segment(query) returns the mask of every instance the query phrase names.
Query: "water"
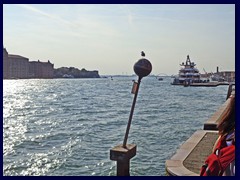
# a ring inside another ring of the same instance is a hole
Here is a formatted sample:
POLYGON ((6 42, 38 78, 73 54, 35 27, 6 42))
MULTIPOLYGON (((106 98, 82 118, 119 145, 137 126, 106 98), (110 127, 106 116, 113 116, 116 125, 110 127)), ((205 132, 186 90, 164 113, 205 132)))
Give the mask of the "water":
MULTIPOLYGON (((61 79, 39 80, 3 80, 3 172, 4 176, 13 175, 37 175, 60 176, 116 176, 116 162, 110 160, 109 150, 115 146, 123 143, 125 133, 133 98, 131 91, 133 78, 137 81, 137 77, 117 77, 112 80, 107 78, 99 79, 61 79)), ((171 77, 160 81, 153 77, 145 77, 142 81, 140 88, 127 143, 133 143, 137 145, 137 154, 131 161, 131 169, 130 174, 135 176, 146 175, 165 176, 165 161, 175 153, 177 148, 197 130, 202 129, 204 123, 225 101, 228 86, 208 87, 186 87, 170 85, 171 77)))

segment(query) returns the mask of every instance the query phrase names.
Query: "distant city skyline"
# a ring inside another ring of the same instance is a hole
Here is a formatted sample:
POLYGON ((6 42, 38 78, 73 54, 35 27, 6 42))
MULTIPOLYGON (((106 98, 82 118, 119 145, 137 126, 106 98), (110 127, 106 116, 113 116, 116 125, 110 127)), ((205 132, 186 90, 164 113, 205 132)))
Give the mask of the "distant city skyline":
POLYGON ((75 67, 79 69, 98 70, 100 75, 129 75, 134 74, 133 66, 136 61, 141 58, 141 51, 144 51, 148 60, 152 63, 152 74, 156 75, 162 73, 170 75, 177 74, 181 63, 185 61, 189 54, 191 61, 196 62, 196 66, 202 74, 204 69, 208 72, 215 72, 218 66, 220 71, 235 71, 235 4, 3 4, 3 45, 10 54, 15 54, 27 57, 31 61, 39 60, 44 61, 50 60, 54 64, 54 68, 65 67, 75 67))

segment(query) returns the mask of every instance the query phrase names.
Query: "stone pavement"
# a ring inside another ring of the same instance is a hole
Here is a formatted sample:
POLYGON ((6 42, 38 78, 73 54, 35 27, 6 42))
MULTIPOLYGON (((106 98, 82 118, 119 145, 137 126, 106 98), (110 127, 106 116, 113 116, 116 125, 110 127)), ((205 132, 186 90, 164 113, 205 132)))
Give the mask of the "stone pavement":
MULTIPOLYGON (((217 125, 222 118, 222 115, 225 111, 230 101, 229 97, 224 104, 208 119, 204 125, 204 126, 203 130, 199 130, 197 131, 182 145, 180 147, 172 157, 168 160, 167 159, 165 163, 166 171, 166 175, 171 176, 199 176, 200 170, 202 165, 203 165, 206 158, 209 154, 211 154, 213 147, 218 137, 217 125)), ((235 96, 235 89, 234 89, 231 94, 235 96)))
POLYGON ((215 143, 218 137, 218 132, 214 131, 198 130, 177 150, 175 155, 171 157, 171 159, 166 161, 165 166, 166 164, 166 175, 175 176, 199 176, 201 166, 203 165, 206 158, 212 151, 213 146, 215 143))
POLYGON ((191 152, 187 158, 183 161, 183 165, 188 169, 197 174, 201 173, 200 172, 201 167, 204 163, 205 160, 207 156, 211 154, 212 152, 213 147, 218 137, 218 133, 215 131, 209 131, 205 132, 202 138, 199 142, 191 152))

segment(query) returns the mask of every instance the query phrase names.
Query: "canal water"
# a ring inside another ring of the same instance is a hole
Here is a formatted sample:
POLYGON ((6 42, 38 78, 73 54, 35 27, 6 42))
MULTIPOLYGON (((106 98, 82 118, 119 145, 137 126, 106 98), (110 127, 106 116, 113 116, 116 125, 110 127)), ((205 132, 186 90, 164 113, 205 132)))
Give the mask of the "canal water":
MULTIPOLYGON (((110 149, 117 145, 122 144, 126 129, 133 98, 131 92, 133 81, 138 77, 113 77, 113 79, 108 78, 94 79, 61 79, 3 80, 3 176, 20 175, 74 176, 116 176, 116 162, 110 160, 110 149)), ((197 130, 202 129, 205 121, 225 102, 228 86, 208 87, 186 87, 170 85, 172 78, 164 78, 162 82, 153 77, 144 77, 141 83, 127 143, 133 143, 137 145, 137 155, 131 160, 130 171, 131 176, 165 176, 165 161, 175 153, 177 148, 197 130)))

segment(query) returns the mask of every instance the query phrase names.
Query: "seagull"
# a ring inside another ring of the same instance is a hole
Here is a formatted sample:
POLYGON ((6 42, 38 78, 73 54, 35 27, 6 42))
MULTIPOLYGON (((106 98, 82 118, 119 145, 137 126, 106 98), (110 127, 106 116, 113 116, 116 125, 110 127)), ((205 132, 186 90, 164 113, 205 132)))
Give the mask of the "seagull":
POLYGON ((142 50, 141 52, 141 56, 144 57, 145 57, 145 54, 142 50))

